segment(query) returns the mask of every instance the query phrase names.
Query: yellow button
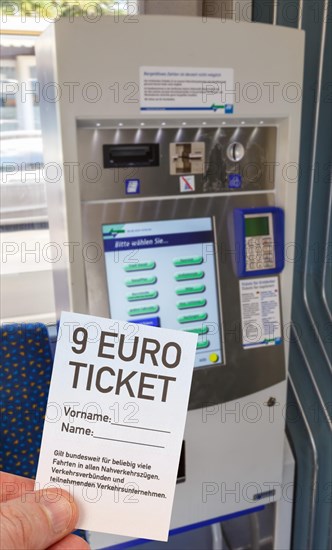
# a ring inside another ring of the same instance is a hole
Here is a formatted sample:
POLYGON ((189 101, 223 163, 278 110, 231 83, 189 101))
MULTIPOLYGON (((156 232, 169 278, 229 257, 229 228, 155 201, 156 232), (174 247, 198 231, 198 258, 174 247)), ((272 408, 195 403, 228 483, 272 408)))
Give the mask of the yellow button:
POLYGON ((209 357, 210 361, 214 363, 218 361, 219 359, 219 357, 217 353, 211 353, 209 357))

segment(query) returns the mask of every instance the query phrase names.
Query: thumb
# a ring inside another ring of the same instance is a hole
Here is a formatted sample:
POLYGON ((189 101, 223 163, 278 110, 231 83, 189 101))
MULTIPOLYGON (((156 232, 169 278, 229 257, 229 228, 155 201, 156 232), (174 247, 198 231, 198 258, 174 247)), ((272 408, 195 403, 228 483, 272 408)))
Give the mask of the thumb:
POLYGON ((48 491, 32 492, 24 495, 17 499, 11 500, 1 505, 0 518, 0 550, 44 550, 70 533, 75 527, 78 517, 78 510, 71 496, 66 492, 62 490, 46 490, 48 491))

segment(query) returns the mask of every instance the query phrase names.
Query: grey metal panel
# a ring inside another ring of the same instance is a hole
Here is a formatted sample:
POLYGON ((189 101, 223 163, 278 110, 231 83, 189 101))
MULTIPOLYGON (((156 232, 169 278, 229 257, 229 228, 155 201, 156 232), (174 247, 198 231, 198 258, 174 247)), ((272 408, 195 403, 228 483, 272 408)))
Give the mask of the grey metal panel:
MULTIPOLYGON (((269 387, 285 379, 284 345, 255 348, 248 351, 243 349, 242 344, 240 301, 239 294, 239 281, 233 266, 234 246, 230 239, 229 224, 233 223, 232 213, 234 208, 245 207, 256 207, 274 204, 274 194, 244 194, 246 195, 198 197, 158 201, 140 200, 103 203, 99 202, 83 203, 83 229, 84 243, 94 242, 101 251, 103 247, 101 225, 105 223, 119 223, 165 219, 180 219, 194 217, 213 217, 216 225, 217 259, 220 279, 221 299, 220 309, 224 312, 223 336, 226 364, 195 369, 190 400, 190 409, 200 408, 204 405, 227 402, 256 392, 269 387)), ((105 297, 107 293, 106 271, 103 256, 98 262, 86 262, 86 269, 89 309, 90 314, 108 317, 112 315, 105 297)))
POLYGON ((125 178, 139 178, 141 182, 141 196, 149 197, 172 196, 180 194, 179 179, 181 172, 177 175, 170 175, 170 143, 204 142, 205 146, 205 158, 201 160, 203 174, 195 175, 196 187, 194 194, 217 192, 229 192, 228 177, 233 174, 240 174, 242 178, 242 187, 233 191, 240 192, 274 189, 274 165, 276 157, 276 127, 264 127, 202 128, 116 129, 102 130, 78 128, 78 154, 80 166, 84 167, 91 163, 96 163, 100 168, 100 175, 96 181, 90 181, 88 171, 82 170, 80 182, 82 200, 105 200, 126 198, 124 182, 125 178), (103 168, 102 150, 104 144, 121 144, 131 144, 159 143, 160 152, 160 166, 153 167, 103 168), (228 146, 236 142, 244 146, 244 156, 238 163, 229 159, 227 153, 228 146))

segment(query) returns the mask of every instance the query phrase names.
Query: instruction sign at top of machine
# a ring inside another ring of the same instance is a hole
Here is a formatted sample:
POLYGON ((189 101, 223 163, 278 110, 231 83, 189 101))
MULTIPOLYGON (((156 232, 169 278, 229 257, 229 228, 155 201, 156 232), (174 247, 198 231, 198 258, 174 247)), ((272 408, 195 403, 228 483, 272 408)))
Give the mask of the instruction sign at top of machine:
POLYGON ((156 67, 142 66, 140 70, 140 105, 141 111, 163 111, 167 112, 182 111, 202 111, 219 112, 227 114, 233 114, 233 105, 226 102, 227 91, 233 90, 234 80, 234 70, 230 68, 209 68, 175 67, 156 67))

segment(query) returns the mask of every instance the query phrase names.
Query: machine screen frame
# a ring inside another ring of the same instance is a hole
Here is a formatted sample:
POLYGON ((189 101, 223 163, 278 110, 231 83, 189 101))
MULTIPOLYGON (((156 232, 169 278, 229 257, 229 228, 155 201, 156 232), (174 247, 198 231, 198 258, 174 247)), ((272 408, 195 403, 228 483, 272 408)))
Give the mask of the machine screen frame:
POLYGON ((253 208, 268 209, 273 208, 275 198, 273 194, 267 195, 262 194, 245 196, 234 194, 226 196, 220 194, 196 197, 190 194, 178 197, 166 198, 160 201, 144 196, 142 187, 141 197, 114 201, 82 201, 82 210, 83 248, 89 250, 92 245, 97 258, 86 259, 84 267, 87 310, 89 314, 110 319, 110 311, 107 292, 106 270, 101 226, 112 221, 116 224, 139 221, 160 220, 172 218, 181 219, 209 217, 213 220, 216 270, 218 287, 218 305, 223 324, 222 342, 223 346, 223 364, 219 363, 194 369, 188 410, 203 408, 207 403, 211 405, 223 403, 241 398, 283 381, 286 375, 284 342, 277 346, 253 347, 249 349, 243 349, 240 324, 241 314, 239 287, 239 279, 234 262, 234 245, 232 238, 234 231, 234 210, 246 208, 253 212, 253 208))
MULTIPOLYGON (((219 346, 217 351, 213 350, 208 351, 209 355, 215 354, 218 356, 214 362, 210 358, 210 363, 199 365, 195 364, 194 370, 226 365, 226 352, 224 344, 223 334, 222 295, 220 285, 220 279, 215 216, 210 216, 194 216, 186 218, 175 218, 169 219, 147 220, 116 222, 103 222, 100 227, 100 231, 103 243, 104 271, 107 289, 107 294, 109 311, 111 316, 114 308, 114 300, 112 308, 112 300, 109 283, 112 276, 106 256, 104 233, 104 226, 138 226, 160 223, 165 224, 169 224, 170 227, 178 222, 195 222, 195 220, 209 220, 211 225, 212 239, 206 244, 213 243, 213 252, 211 261, 213 268, 212 285, 214 280, 214 288, 213 292, 216 300, 215 309, 215 317, 210 323, 217 324, 217 335, 219 346)), ((185 326, 172 326, 161 324, 156 326, 163 328, 167 328, 186 331, 185 326)), ((195 231, 185 231, 179 235, 191 235, 195 231)), ((144 272, 133 271, 132 276, 140 274, 144 277, 144 272)), ((126 318, 126 322, 135 324, 135 318, 131 319, 126 318)), ((198 356, 205 352, 197 350, 196 361, 198 356)), ((182 313, 190 315, 190 308, 182 313)), ((137 248, 133 250, 142 250, 145 248, 137 248)), ((116 313, 116 318, 122 318, 116 313)), ((176 303, 176 295, 173 302, 176 303)), ((207 327, 210 321, 207 319, 207 327)), ((191 284, 189 279, 187 285, 191 284)), ((119 261, 114 263, 122 264, 119 261)), ((200 335, 197 340, 200 342, 200 335)), ((143 291, 145 287, 140 287, 143 291)), ((195 243, 199 245, 204 243, 195 243)))

